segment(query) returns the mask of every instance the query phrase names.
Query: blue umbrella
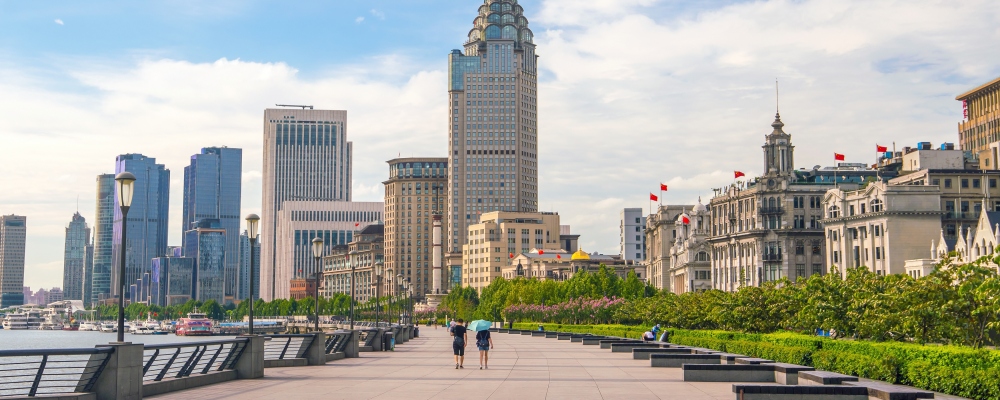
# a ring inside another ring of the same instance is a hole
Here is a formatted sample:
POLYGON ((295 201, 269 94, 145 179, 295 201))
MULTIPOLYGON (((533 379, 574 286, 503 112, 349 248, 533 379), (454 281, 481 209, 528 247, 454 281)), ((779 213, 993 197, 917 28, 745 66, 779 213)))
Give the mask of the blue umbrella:
POLYGON ((476 320, 469 323, 468 329, 474 331, 482 331, 489 330, 492 325, 492 322, 484 320, 476 320))

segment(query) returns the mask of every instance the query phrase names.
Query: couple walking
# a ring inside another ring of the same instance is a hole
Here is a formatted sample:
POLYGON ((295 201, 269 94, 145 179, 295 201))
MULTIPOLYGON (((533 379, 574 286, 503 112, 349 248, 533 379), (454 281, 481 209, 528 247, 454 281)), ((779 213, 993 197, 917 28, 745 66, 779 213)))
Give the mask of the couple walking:
MULTIPOLYGON (((454 337, 453 343, 453 347, 456 369, 464 368, 465 349, 468 341, 468 324, 464 324, 463 319, 458 319, 457 321, 453 321, 449 329, 450 335, 454 337)), ((473 321, 476 329, 476 345, 479 349, 480 369, 488 368, 488 351, 494 347, 488 326, 489 322, 483 321, 473 321), (480 322, 484 322, 486 324, 476 324, 480 322), (479 330, 482 327, 486 329, 479 330)))

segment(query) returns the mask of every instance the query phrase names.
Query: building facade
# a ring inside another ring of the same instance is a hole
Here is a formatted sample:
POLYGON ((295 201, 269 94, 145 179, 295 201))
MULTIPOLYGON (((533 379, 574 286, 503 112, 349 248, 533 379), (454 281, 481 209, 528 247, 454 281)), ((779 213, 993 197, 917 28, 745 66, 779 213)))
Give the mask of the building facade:
POLYGON ((958 125, 959 141, 962 150, 978 156, 980 159, 989 158, 996 160, 997 154, 989 155, 989 144, 1000 141, 1000 77, 957 96, 956 100, 962 101, 964 118, 958 125))
MULTIPOLYGON (((242 219, 241 214, 242 150, 237 148, 217 147, 201 148, 201 153, 192 156, 189 165, 184 168, 184 187, 182 231, 188 231, 194 222, 204 219, 217 219, 222 229, 226 229, 225 297, 229 299, 242 299, 245 295, 238 292, 239 262, 239 251, 240 245, 238 241, 242 219)), ((182 247, 187 247, 187 243, 183 240, 182 247)))
MULTIPOLYGON (((324 243, 323 255, 328 254, 332 247, 352 242, 356 232, 369 224, 383 220, 384 202, 362 202, 328 201, 320 202, 286 201, 278 215, 276 249, 278 257, 274 274, 276 280, 274 295, 282 299, 291 297, 290 286, 293 279, 311 278, 318 268, 312 250, 312 240, 318 237, 323 239, 324 243)), ((266 281, 261 279, 262 290, 266 289, 266 281)), ((263 243, 261 247, 262 255, 264 250, 263 243)), ((260 297, 266 299, 263 292, 260 297)))
POLYGON ((238 288, 237 293, 241 295, 238 300, 250 299, 254 301, 259 298, 259 294, 260 284, 259 275, 251 277, 251 274, 259 272, 260 258, 260 243, 258 242, 251 247, 251 243, 245 229, 239 238, 239 249, 238 288), (253 286, 251 289, 251 278, 253 278, 253 286), (251 265, 256 267, 251 269, 251 265))
POLYGON ((24 304, 24 278, 26 235, 26 216, 4 215, 0 217, 0 309, 24 304))
POLYGON ((173 253, 166 256, 154 258, 151 265, 150 294, 152 303, 161 306, 167 306, 183 304, 190 300, 194 299, 195 287, 195 259, 183 256, 179 247, 173 253))
MULTIPOLYGON (((374 296, 374 272, 377 265, 385 266, 384 242, 385 234, 385 226, 380 224, 371 224, 358 232, 354 240, 347 244, 335 246, 323 260, 323 293, 328 297, 336 293, 352 294, 352 285, 354 299, 359 302, 366 302, 374 296)), ((387 269, 384 273, 388 277, 393 270, 387 269)), ((384 291, 379 295, 385 295, 384 291)))
MULTIPOLYGON (((422 298, 426 294, 431 293, 434 286, 432 280, 432 261, 435 255, 434 251, 442 250, 433 246, 433 215, 443 215, 445 209, 445 201, 448 197, 448 158, 397 158, 389 161, 389 179, 384 182, 385 228, 385 267, 402 273, 417 298, 422 298)), ((442 219, 442 231, 447 232, 447 219, 442 219)), ((442 276, 441 287, 447 288, 447 284, 442 276)))
POLYGON ((264 113, 264 149, 261 229, 260 236, 261 250, 260 279, 262 300, 269 301, 278 298, 287 298, 292 266, 280 264, 288 255, 279 252, 278 218, 286 201, 315 202, 351 201, 352 143, 346 140, 346 111, 303 109, 266 109, 264 113))
POLYGON ((69 226, 65 229, 63 280, 63 295, 66 300, 84 300, 84 272, 87 262, 87 255, 91 237, 90 230, 84 217, 77 212, 73 216, 69 226))
POLYGON ((514 256, 534 250, 542 254, 546 251, 560 251, 560 233, 559 214, 551 212, 515 212, 493 211, 480 216, 480 223, 468 226, 467 242, 462 248, 462 285, 480 290, 496 278, 502 276, 502 270, 514 256))
POLYGON ((94 304, 111 297, 111 273, 114 259, 113 252, 114 225, 116 208, 114 174, 102 174, 97 176, 96 183, 96 191, 97 195, 94 226, 93 251, 93 265, 91 274, 85 278, 85 283, 90 283, 89 297, 89 304, 94 304))
POLYGON ((501 268, 501 276, 508 280, 521 278, 562 281, 570 279, 577 273, 584 271, 591 273, 599 271, 601 266, 605 266, 622 278, 626 278, 630 272, 635 273, 640 280, 645 279, 645 269, 641 264, 625 260, 618 256, 609 256, 596 253, 588 254, 582 250, 570 251, 563 249, 538 252, 537 250, 517 255, 509 261, 509 264, 501 268))
POLYGON ((940 193, 940 222, 945 238, 952 240, 957 240, 959 233, 976 226, 979 222, 980 213, 985 205, 987 211, 1000 211, 1000 170, 959 169, 924 169, 903 174, 889 181, 889 185, 929 186, 936 187, 940 193))
POLYGON ((646 225, 646 216, 644 216, 642 208, 624 208, 620 214, 620 255, 624 260, 643 262, 646 258, 646 238, 644 233, 644 229, 646 225))
POLYGON ((851 191, 835 188, 828 191, 822 200, 826 217, 821 221, 826 232, 826 264, 846 276, 846 269, 864 267, 879 275, 905 273, 907 260, 920 258, 927 254, 928 246, 940 236, 941 228, 940 191, 936 186, 891 185, 881 182, 874 182, 863 188, 851 191))
POLYGON ((449 264, 457 261, 464 245, 469 226, 478 224, 482 215, 493 211, 514 212, 535 212, 538 208, 538 130, 537 58, 533 37, 523 10, 516 0, 484 0, 465 40, 464 50, 453 50, 449 56, 448 95, 450 164, 447 223, 449 227, 446 249, 449 253, 449 264))
POLYGON ((659 205, 654 213, 647 217, 644 232, 646 239, 648 253, 645 264, 648 283, 658 289, 665 289, 670 287, 669 273, 671 265, 671 249, 678 236, 676 223, 679 216, 687 210, 693 209, 694 205, 659 205))
MULTIPOLYGON (((114 201, 113 245, 112 252, 115 261, 111 264, 116 266, 121 246, 125 246, 125 281, 127 291, 129 284, 141 278, 143 273, 147 272, 152 259, 166 254, 169 213, 169 194, 170 172, 161 164, 157 164, 155 159, 139 154, 124 154, 116 158, 116 174, 127 171, 135 175, 134 193, 128 216, 128 238, 121 238, 122 215, 116 195, 113 195, 114 201)), ((121 295, 122 288, 118 287, 118 268, 111 268, 112 295, 121 295)))
POLYGON ((183 248, 184 256, 194 260, 193 289, 193 299, 200 301, 214 300, 221 305, 226 303, 225 286, 227 232, 218 219, 203 219, 194 223, 191 229, 185 232, 184 242, 188 245, 183 248))

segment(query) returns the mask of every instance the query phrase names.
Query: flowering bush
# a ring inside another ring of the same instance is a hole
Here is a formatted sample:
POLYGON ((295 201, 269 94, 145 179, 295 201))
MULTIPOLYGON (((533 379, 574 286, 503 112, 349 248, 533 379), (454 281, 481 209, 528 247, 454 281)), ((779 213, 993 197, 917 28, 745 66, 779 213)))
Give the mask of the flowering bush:
POLYGON ((625 299, 613 297, 602 297, 604 298, 592 299, 579 298, 552 305, 521 304, 511 305, 504 310, 505 319, 513 320, 578 324, 592 324, 611 323, 616 310, 625 304, 625 299))

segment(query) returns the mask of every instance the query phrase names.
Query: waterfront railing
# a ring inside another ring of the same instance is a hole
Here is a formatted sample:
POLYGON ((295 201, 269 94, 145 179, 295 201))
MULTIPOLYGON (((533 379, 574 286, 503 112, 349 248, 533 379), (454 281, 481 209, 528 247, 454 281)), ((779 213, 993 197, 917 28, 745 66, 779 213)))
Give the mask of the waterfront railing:
POLYGON ((226 340, 167 344, 145 345, 143 355, 143 381, 160 381, 166 378, 182 378, 190 376, 192 373, 205 374, 216 371, 232 370, 247 346, 249 338, 237 338, 226 340))
POLYGON ((114 350, 112 347, 98 347, 94 348, 11 350, 0 350, 0 396, 36 396, 91 391, 114 350))
POLYGON ((280 335, 271 335, 265 336, 264 357, 265 360, 283 360, 293 358, 303 358, 307 348, 311 345, 316 336, 312 334, 284 334, 280 335))

